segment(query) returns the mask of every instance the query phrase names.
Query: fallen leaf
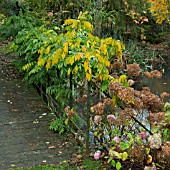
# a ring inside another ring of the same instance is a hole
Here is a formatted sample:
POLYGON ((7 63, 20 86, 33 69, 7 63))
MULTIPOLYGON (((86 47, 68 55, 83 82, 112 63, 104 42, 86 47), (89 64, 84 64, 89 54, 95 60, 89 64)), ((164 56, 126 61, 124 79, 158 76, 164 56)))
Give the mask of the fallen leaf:
POLYGON ((50 149, 55 149, 56 148, 53 144, 52 146, 47 147, 50 149))
POLYGON ((16 167, 16 165, 15 164, 11 164, 11 167, 16 167))
POLYGON ((40 122, 36 119, 36 120, 32 122, 35 124, 39 123, 40 122))
POLYGON ((12 112, 18 112, 18 109, 11 109, 12 112))
POLYGON ((50 155, 49 158, 54 158, 54 155, 50 155))
POLYGON ((61 155, 62 153, 62 151, 58 151, 58 155, 61 155))

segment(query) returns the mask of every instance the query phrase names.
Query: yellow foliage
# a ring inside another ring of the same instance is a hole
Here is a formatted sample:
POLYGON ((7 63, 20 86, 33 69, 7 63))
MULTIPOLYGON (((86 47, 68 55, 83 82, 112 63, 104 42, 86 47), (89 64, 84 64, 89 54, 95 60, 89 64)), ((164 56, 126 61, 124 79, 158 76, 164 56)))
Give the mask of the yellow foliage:
POLYGON ((99 76, 100 80, 108 80, 109 76, 108 74, 100 74, 99 76))
POLYGON ((66 59, 66 64, 68 64, 73 65, 74 61, 74 56, 71 56, 66 59))
POLYGON ((93 27, 91 23, 87 21, 82 22, 84 23, 85 28, 90 29, 88 30, 92 31, 93 27))
POLYGON ((87 42, 87 46, 89 49, 90 45, 90 40, 88 40, 87 42))
POLYGON ((50 50, 51 46, 48 46, 45 53, 47 56, 50 52, 50 50))
POLYGON ((107 52, 107 48, 106 44, 101 44, 100 48, 99 48, 103 53, 105 56, 107 52))
POLYGON ((43 59, 41 55, 38 59, 38 61, 37 65, 40 66, 44 66, 44 65, 46 61, 46 59, 44 57, 43 59))
POLYGON ((49 60, 46 65, 46 70, 48 70, 50 68, 51 62, 50 60, 49 60))
POLYGON ((90 67, 88 69, 89 74, 92 74, 92 71, 90 67))
POLYGON ((88 38, 92 39, 94 36, 91 34, 89 33, 87 34, 88 38))
POLYGON ((89 73, 86 72, 86 77, 88 81, 90 81, 92 77, 89 73))
POLYGON ((77 26, 79 21, 77 20, 73 20, 72 28, 78 27, 77 26))
POLYGON ((73 24, 74 20, 75 19, 69 19, 65 20, 64 24, 67 25, 69 25, 73 24))
POLYGON ((67 72, 67 73, 69 76, 71 72, 71 68, 69 68, 67 72))
POLYGON ((77 73, 78 71, 78 66, 76 65, 73 70, 73 73, 77 73))
POLYGON ((106 67, 110 67, 110 62, 105 60, 105 63, 106 67))
POLYGON ((103 40, 104 45, 105 44, 115 45, 114 44, 114 40, 110 37, 103 40))
POLYGON ((148 1, 150 4, 151 5, 150 8, 149 8, 153 15, 154 16, 158 19, 157 20, 156 22, 159 24, 162 24, 163 21, 167 20, 170 25, 170 13, 169 8, 170 10, 170 4, 168 0, 148 0, 148 1))
POLYGON ((24 71, 28 69, 32 66, 32 63, 29 63, 25 65, 21 68, 24 70, 24 71))
POLYGON ((61 40, 60 39, 56 41, 58 42, 56 42, 58 46, 59 43, 60 45, 61 40))
POLYGON ((62 55, 62 59, 65 59, 66 55, 63 51, 62 55))
POLYGON ((117 100, 116 96, 113 96, 112 100, 113 104, 113 106, 114 108, 117 104, 117 100))
POLYGON ((52 65, 57 64, 59 61, 60 55, 62 51, 63 50, 59 49, 54 53, 53 61, 52 59, 52 65))
POLYGON ((102 56, 98 54, 96 54, 96 56, 99 62, 102 63, 103 63, 103 59, 104 60, 102 56))
POLYGON ((72 44, 71 46, 71 50, 73 50, 75 48, 75 44, 72 44))
POLYGON ((117 47, 116 51, 118 55, 118 59, 121 60, 122 60, 122 50, 126 48, 125 47, 120 41, 116 41, 115 43, 117 47))
POLYGON ((78 39, 76 42, 77 49, 78 48, 80 48, 81 39, 78 39))
POLYGON ((67 36, 71 39, 73 39, 74 38, 76 34, 75 30, 73 30, 73 31, 65 33, 64 37, 65 36, 67 36))
POLYGON ((78 53, 75 57, 75 61, 79 60, 77 61, 79 61, 81 57, 81 53, 78 53))
POLYGON ((127 81, 126 75, 121 75, 119 78, 119 82, 122 83, 128 82, 127 81))
POLYGON ((66 42, 63 44, 64 52, 67 53, 68 53, 68 42, 66 42))
POLYGON ((44 50, 44 48, 42 48, 38 50, 38 53, 42 55, 42 54, 44 50))
POLYGON ((82 46, 82 51, 84 52, 88 51, 87 50, 85 46, 82 46))
POLYGON ((88 68, 88 66, 89 62, 87 60, 86 62, 85 60, 84 65, 85 72, 87 72, 88 68))

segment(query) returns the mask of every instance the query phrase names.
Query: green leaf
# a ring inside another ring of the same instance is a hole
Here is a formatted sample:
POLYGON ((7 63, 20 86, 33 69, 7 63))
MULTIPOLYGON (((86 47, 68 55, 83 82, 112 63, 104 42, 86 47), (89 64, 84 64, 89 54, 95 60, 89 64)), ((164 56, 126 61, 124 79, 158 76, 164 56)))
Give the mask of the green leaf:
POLYGON ((117 162, 116 165, 116 170, 120 170, 122 166, 120 162, 117 162))
POLYGON ((170 111, 169 111, 167 112, 166 112, 169 123, 170 121, 170 111))
POLYGON ((101 87, 101 91, 104 91, 108 89, 108 85, 105 85, 101 87))
POLYGON ((111 163, 114 168, 116 164, 115 160, 111 160, 113 161, 111 163))
POLYGON ((124 150, 128 149, 129 147, 129 145, 123 142, 120 142, 121 149, 124 150))
POLYGON ((111 158, 109 158, 107 162, 109 163, 114 159, 111 158))

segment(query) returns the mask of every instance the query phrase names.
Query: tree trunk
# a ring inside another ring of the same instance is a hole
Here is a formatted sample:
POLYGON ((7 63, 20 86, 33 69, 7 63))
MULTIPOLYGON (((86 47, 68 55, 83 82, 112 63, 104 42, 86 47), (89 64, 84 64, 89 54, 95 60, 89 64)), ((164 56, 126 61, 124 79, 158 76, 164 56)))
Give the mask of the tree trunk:
POLYGON ((90 91, 90 82, 88 82, 87 93, 87 108, 86 123, 86 156, 89 157, 90 153, 90 145, 89 140, 90 140, 89 136, 90 122, 90 100, 91 96, 90 91))
POLYGON ((102 29, 101 25, 102 23, 102 0, 97 0, 96 6, 96 10, 94 18, 95 19, 94 24, 95 22, 94 29, 94 34, 97 36, 101 37, 101 33, 102 29))

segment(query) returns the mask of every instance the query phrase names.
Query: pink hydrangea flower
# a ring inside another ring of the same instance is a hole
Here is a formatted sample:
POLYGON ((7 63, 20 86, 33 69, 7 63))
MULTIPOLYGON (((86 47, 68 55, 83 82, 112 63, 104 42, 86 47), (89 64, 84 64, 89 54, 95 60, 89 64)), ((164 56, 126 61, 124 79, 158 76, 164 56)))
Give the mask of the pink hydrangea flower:
POLYGON ((146 132, 140 132, 140 136, 142 139, 146 139, 147 137, 147 136, 146 132))
POLYGON ((94 158, 95 160, 99 160, 100 159, 101 151, 99 151, 99 150, 94 153, 94 158))
POLYGON ((117 136, 116 135, 113 139, 116 143, 120 143, 121 142, 121 138, 117 136))
POLYGON ((108 115, 107 117, 107 120, 112 123, 116 121, 116 117, 115 116, 111 114, 112 115, 108 115))
POLYGON ((102 120, 102 116, 98 115, 97 114, 94 118, 94 122, 98 125, 102 120))

